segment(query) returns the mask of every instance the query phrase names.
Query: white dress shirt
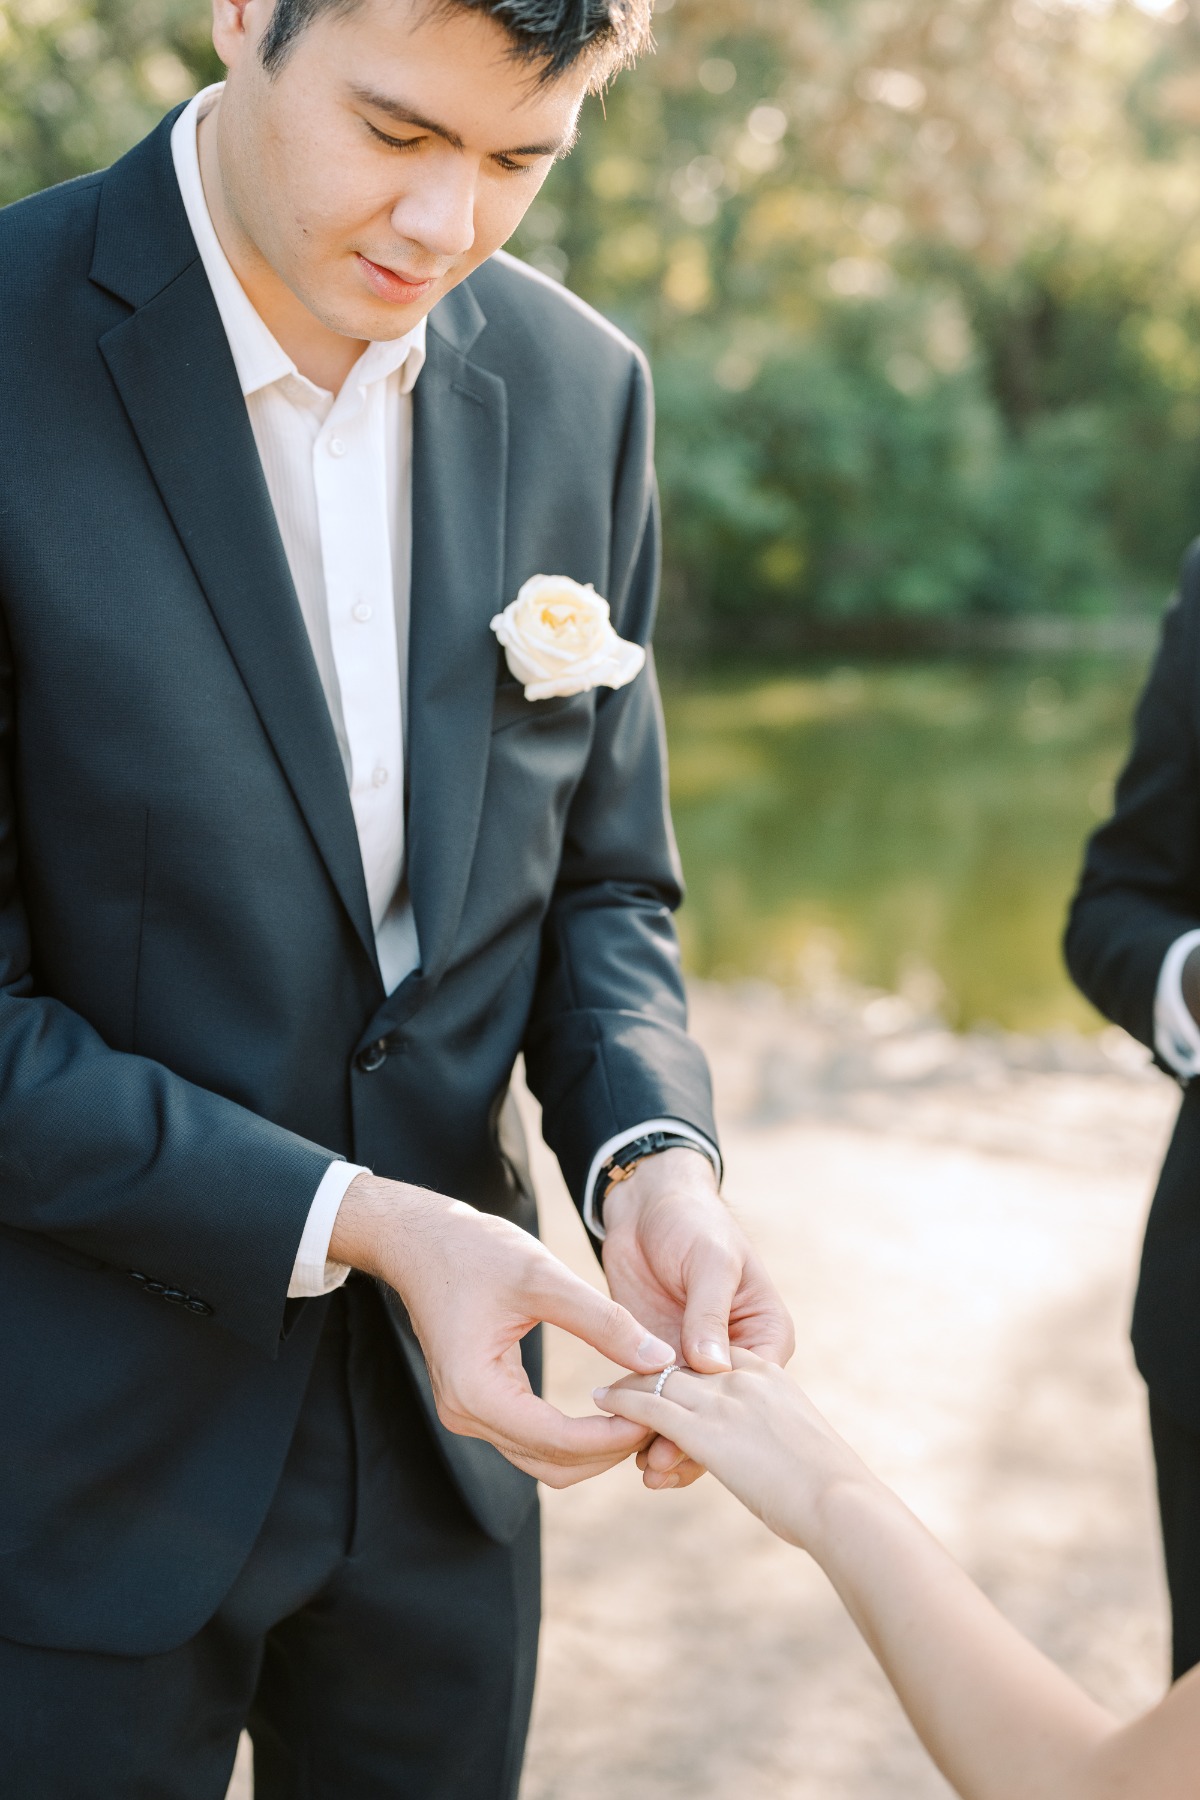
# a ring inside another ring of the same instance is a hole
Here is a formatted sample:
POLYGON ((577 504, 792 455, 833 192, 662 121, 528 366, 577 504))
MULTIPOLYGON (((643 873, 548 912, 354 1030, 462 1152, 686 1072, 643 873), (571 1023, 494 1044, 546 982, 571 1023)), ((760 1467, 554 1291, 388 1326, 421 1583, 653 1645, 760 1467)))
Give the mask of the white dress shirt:
MULTIPOLYGON (((400 339, 369 344, 335 397, 303 376, 258 315, 219 243, 205 197, 198 158, 197 125, 222 89, 218 83, 195 96, 172 128, 172 155, 184 207, 227 335, 290 570, 346 772, 385 990, 390 994, 419 963, 419 944, 404 870, 404 704, 407 674, 411 564, 412 391, 425 359, 425 319, 400 339)), ((348 1267, 326 1259, 341 1198, 362 1167, 338 1160, 331 1163, 314 1196, 288 1290, 293 1299, 327 1293, 347 1278, 348 1267)), ((708 1139, 682 1122, 655 1120, 637 1125, 601 1146, 593 1161, 586 1192, 585 1221, 602 1237, 593 1215, 594 1189, 603 1162, 619 1148, 650 1130, 666 1128, 692 1139, 720 1172, 720 1156, 708 1139)))
POLYGON ((1182 971, 1189 954, 1200 942, 1200 930, 1192 930, 1180 936, 1171 946, 1162 964, 1157 985, 1154 1015, 1155 1045, 1158 1054, 1183 1080, 1188 1081, 1200 1073, 1200 1028, 1183 998, 1182 971))

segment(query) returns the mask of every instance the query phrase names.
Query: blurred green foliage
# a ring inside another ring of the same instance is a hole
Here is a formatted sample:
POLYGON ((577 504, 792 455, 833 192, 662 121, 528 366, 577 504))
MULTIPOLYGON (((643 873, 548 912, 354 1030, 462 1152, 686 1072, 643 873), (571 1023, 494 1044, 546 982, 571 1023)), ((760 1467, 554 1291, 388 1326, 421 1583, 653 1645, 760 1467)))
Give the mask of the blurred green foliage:
MULTIPOLYGON (((612 315, 649 349, 659 391, 661 472, 667 533, 664 628, 700 645, 807 642, 822 631, 888 627, 935 634, 945 623, 1036 615, 1109 616, 1157 608, 1200 513, 1200 26, 1185 0, 740 0, 659 0, 657 54, 591 104, 580 145, 536 201, 513 247, 612 315)), ((0 199, 108 161, 195 85, 216 75, 203 0, 0 0, 0 199)))
POLYGON ((679 0, 659 16, 660 53, 617 84, 522 229, 521 248, 626 325, 649 349, 657 378, 668 559, 664 624, 679 638, 782 646, 868 623, 935 637, 943 621, 1135 614, 1160 607, 1182 549, 1200 527, 1200 26, 1181 0, 1008 0, 679 0))
POLYGON ((0 0, 0 203, 109 163, 152 127, 167 109, 222 73, 211 46, 208 9, 203 0, 0 0))

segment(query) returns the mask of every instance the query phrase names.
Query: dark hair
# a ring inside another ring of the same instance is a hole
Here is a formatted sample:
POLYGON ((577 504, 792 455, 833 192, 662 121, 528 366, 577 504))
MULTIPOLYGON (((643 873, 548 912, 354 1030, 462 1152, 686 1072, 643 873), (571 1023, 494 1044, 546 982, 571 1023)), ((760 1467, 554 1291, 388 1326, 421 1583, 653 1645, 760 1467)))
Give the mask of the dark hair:
MULTIPOLYGON (((515 57, 536 66, 539 80, 551 80, 586 57, 592 65, 592 83, 597 86, 618 68, 630 64, 649 41, 651 0, 428 0, 429 11, 448 13, 460 7, 491 16, 509 34, 515 57)), ((271 74, 280 68, 295 40, 316 17, 326 13, 347 15, 358 9, 364 0, 278 0, 261 46, 262 63, 271 74)))

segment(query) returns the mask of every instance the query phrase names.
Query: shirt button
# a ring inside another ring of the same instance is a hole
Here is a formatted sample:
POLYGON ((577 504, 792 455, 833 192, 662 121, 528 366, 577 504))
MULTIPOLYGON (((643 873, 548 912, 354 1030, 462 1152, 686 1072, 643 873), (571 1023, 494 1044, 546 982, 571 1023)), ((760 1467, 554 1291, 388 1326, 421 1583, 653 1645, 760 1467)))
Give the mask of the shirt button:
POLYGON ((352 614, 355 621, 365 623, 371 619, 373 610, 370 604, 365 602, 360 602, 354 606, 352 614))
POLYGON ((389 772, 384 766, 378 766, 373 770, 372 777, 372 785, 377 788, 382 788, 387 782, 389 778, 389 772))
POLYGON ((328 447, 329 454, 336 458, 342 457, 346 451, 346 445, 341 439, 336 437, 329 440, 328 447))

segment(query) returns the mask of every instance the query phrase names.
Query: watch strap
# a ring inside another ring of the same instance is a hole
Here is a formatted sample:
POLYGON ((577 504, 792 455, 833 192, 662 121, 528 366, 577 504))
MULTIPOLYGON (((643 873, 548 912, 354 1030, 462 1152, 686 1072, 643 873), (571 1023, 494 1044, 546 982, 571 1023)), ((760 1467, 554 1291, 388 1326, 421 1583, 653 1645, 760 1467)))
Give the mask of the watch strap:
POLYGON ((683 1148, 704 1156, 703 1151, 692 1137, 663 1130, 655 1130, 632 1140, 615 1152, 602 1166, 598 1180, 599 1191, 596 1209, 599 1221, 603 1223, 603 1206, 613 1187, 629 1177, 640 1163, 668 1149, 683 1148))

